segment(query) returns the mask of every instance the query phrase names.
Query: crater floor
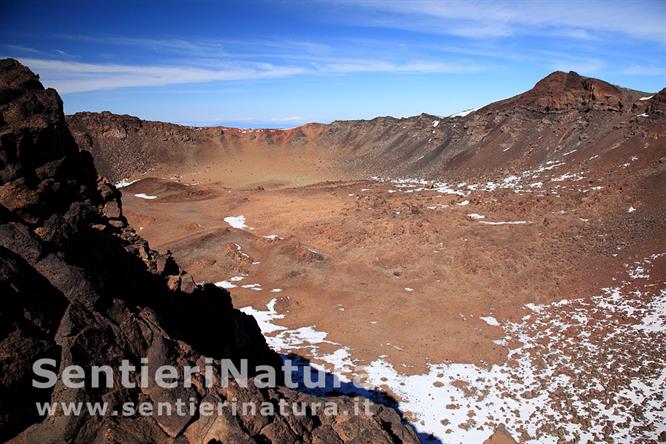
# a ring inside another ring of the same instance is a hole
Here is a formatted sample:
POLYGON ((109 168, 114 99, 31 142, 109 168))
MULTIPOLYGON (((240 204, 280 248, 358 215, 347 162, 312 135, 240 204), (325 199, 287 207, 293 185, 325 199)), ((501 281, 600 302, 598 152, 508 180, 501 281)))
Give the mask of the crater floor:
MULTIPOLYGON (((229 289, 236 305, 256 317, 270 345, 282 353, 296 353, 345 378, 358 377, 393 394, 419 431, 443 442, 481 442, 502 423, 522 443, 567 440, 633 440, 666 434, 664 399, 665 358, 666 243, 656 189, 637 194, 610 182, 607 177, 593 176, 562 160, 489 181, 453 184, 394 178, 325 182, 263 179, 236 189, 202 175, 144 178, 123 188, 124 211, 130 222, 156 249, 170 250, 193 276, 229 289)), ((632 158, 616 167, 623 172, 640 164, 632 158)))

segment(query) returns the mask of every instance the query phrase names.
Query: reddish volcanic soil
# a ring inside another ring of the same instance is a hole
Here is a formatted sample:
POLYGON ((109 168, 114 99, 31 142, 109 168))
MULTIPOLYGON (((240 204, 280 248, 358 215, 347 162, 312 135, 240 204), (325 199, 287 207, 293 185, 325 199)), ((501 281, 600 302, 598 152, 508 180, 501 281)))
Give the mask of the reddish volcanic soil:
POLYGON ((113 177, 139 180, 122 189, 125 216, 154 249, 169 250, 198 281, 209 281, 230 289, 235 306, 255 315, 271 345, 284 353, 296 353, 342 375, 365 375, 374 385, 384 385, 403 402, 408 417, 430 434, 480 443, 502 424, 523 441, 557 435, 563 439, 636 439, 657 436, 666 425, 663 413, 664 338, 666 259, 666 209, 663 198, 666 187, 666 91, 653 97, 572 74, 554 73, 525 94, 490 105, 465 117, 437 118, 433 116, 313 125, 286 131, 188 128, 109 115, 76 115, 69 123, 113 177), (163 150, 148 141, 152 134, 165 134, 163 150), (112 159, 136 152, 136 166, 112 159), (638 393, 633 380, 651 388, 638 393))
MULTIPOLYGON (((245 274, 244 283, 260 283, 263 291, 233 287, 234 305, 261 308, 277 296, 277 312, 288 314, 280 323, 291 328, 313 325, 329 334, 329 339, 351 347, 353 358, 367 364, 382 354, 409 373, 423 373, 427 362, 470 362, 486 365, 504 360, 507 350, 491 341, 502 337, 502 330, 479 319, 491 315, 499 321, 517 321, 526 314, 525 303, 548 303, 569 297, 592 295, 624 273, 623 262, 640 258, 656 245, 666 245, 663 227, 645 227, 630 233, 621 227, 656 217, 649 206, 628 214, 627 210, 638 203, 625 199, 622 190, 607 187, 602 180, 577 180, 550 181, 534 192, 517 193, 513 190, 476 191, 464 196, 405 188, 374 181, 331 182, 301 187, 229 190, 215 184, 186 187, 155 179, 144 179, 124 189, 125 215, 156 248, 171 250, 187 270, 199 279, 214 282, 245 274), (224 218, 243 215, 248 229, 233 229, 224 218), (139 193, 158 197, 152 200, 134 197, 139 193), (486 222, 527 222, 494 225, 486 222), (272 288, 279 288, 285 291, 271 294, 272 288)), ((557 178, 568 172, 563 165, 551 175, 557 178)))

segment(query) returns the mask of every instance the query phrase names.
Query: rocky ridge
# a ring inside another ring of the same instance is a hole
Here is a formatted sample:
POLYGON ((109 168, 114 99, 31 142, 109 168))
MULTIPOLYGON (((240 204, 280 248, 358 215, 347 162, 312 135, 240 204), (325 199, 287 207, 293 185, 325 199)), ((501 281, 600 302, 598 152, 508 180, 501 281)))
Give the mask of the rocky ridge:
POLYGON ((547 160, 556 161, 576 150, 568 159, 582 162, 593 155, 606 153, 618 145, 636 146, 663 129, 663 112, 658 109, 666 91, 662 90, 649 101, 650 94, 619 87, 600 80, 583 77, 574 72, 556 72, 539 81, 531 90, 517 96, 485 106, 464 116, 440 117, 427 114, 408 118, 379 117, 371 120, 337 121, 330 124, 310 124, 286 130, 256 130, 220 127, 199 128, 144 121, 128 116, 119 116, 108 113, 79 113, 66 117, 79 144, 92 152, 101 171, 115 181, 158 168, 165 173, 195 171, 203 164, 224 166, 230 159, 242 157, 248 152, 288 154, 299 152, 306 158, 331 164, 333 173, 322 179, 351 178, 367 178, 371 176, 418 177, 447 180, 476 181, 503 176, 506 172, 534 169, 547 160))
MULTIPOLYGON (((46 357, 57 360, 59 370, 68 365, 116 365, 125 358, 138 365, 142 357, 148 357, 151 366, 166 364, 179 366, 202 364, 204 355, 219 359, 248 359, 251 367, 259 364, 279 366, 282 359, 269 349, 253 318, 233 309, 228 291, 209 285, 198 286, 190 275, 181 270, 170 254, 157 253, 128 225, 123 213, 120 192, 105 178, 97 175, 90 152, 79 149, 68 128, 57 92, 43 88, 36 75, 12 59, 0 62, 0 285, 5 301, 0 312, 0 439, 12 442, 264 442, 417 442, 417 437, 393 409, 372 403, 371 415, 333 416, 310 414, 303 416, 233 416, 228 409, 214 416, 103 416, 58 414, 44 418, 36 415, 35 402, 104 401, 114 409, 126 402, 173 402, 177 398, 212 401, 237 399, 257 402, 316 401, 314 396, 280 387, 272 389, 243 388, 237 385, 208 388, 195 378, 194 387, 163 391, 151 381, 147 388, 123 389, 116 379, 113 388, 66 388, 60 380, 51 391, 31 387, 33 361, 46 357)), ((344 396, 330 398, 341 410, 349 409, 353 399, 344 396)))

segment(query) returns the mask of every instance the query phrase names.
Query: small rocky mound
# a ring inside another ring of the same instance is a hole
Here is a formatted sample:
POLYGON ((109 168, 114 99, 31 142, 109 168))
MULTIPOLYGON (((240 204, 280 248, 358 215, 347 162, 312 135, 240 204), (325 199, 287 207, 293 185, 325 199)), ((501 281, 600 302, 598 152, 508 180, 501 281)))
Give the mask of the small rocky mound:
MULTIPOLYGON (((282 359, 267 347, 254 318, 233 309, 229 293, 212 285, 197 285, 172 257, 156 252, 129 226, 123 215, 120 192, 107 180, 98 176, 89 152, 79 150, 66 125, 61 101, 55 90, 43 88, 36 75, 14 60, 1 60, 0 69, 0 289, 3 299, 0 309, 0 440, 14 442, 123 442, 130 443, 163 442, 193 443, 224 442, 418 442, 415 434, 392 409, 372 403, 371 414, 345 417, 318 415, 311 412, 304 416, 233 416, 229 408, 212 416, 93 416, 89 414, 39 417, 34 402, 104 402, 118 411, 125 402, 174 402, 178 399, 215 402, 229 400, 278 403, 282 400, 312 402, 318 398, 281 387, 271 389, 243 388, 236 385, 207 388, 196 375, 192 388, 160 389, 151 378, 147 387, 125 388, 115 379, 113 388, 67 388, 60 379, 52 390, 32 388, 32 364, 39 358, 54 358, 60 372, 66 366, 118 365, 125 358, 138 367, 146 356, 150 365, 203 366, 203 355, 217 359, 248 359, 250 368, 260 364, 278 367, 282 359)), ((342 409, 350 409, 351 397, 328 398, 342 409)))
POLYGON ((572 71, 568 73, 557 71, 539 81, 531 90, 505 101, 499 102, 504 105, 511 104, 537 111, 546 112, 559 112, 573 110, 584 112, 592 110, 607 111, 621 111, 629 108, 636 99, 636 92, 621 88, 601 80, 584 77, 572 71))

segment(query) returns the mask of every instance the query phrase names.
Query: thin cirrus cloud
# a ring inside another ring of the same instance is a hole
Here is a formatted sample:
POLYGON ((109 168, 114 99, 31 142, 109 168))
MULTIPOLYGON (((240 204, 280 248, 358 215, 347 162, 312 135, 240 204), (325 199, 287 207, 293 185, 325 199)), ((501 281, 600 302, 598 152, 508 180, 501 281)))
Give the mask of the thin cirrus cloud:
POLYGON ((185 54, 194 54, 198 55, 214 53, 218 55, 233 53, 237 55, 241 52, 253 51, 257 48, 276 50, 289 50, 307 54, 331 52, 333 48, 328 45, 314 42, 285 39, 253 38, 247 39, 217 38, 196 39, 178 38, 157 38, 114 36, 96 36, 76 34, 55 34, 55 38, 72 41, 108 45, 138 47, 166 52, 185 54))
POLYGON ((632 65, 623 70, 623 74, 629 75, 648 76, 666 76, 666 67, 652 66, 648 66, 633 64, 632 65))
POLYGON ((254 67, 233 67, 226 69, 207 69, 194 67, 156 66, 145 66, 85 63, 48 59, 22 58, 21 62, 38 72, 47 85, 55 88, 62 93, 74 93, 130 87, 162 86, 167 85, 190 83, 201 83, 217 81, 282 77, 302 74, 304 70, 298 67, 284 67, 267 64, 259 64, 254 67))
POLYGON ((33 58, 20 58, 23 63, 38 72, 47 86, 53 87, 63 94, 76 93, 131 87, 153 87, 158 86, 269 78, 279 78, 305 74, 318 75, 370 72, 419 73, 461 73, 478 72, 484 68, 477 64, 452 64, 418 61, 399 64, 381 61, 354 61, 310 64, 309 66, 282 66, 266 63, 253 63, 246 66, 240 65, 228 65, 223 68, 205 68, 192 66, 127 65, 119 64, 83 63, 74 61, 33 58))
POLYGON ((6 48, 12 51, 24 52, 31 53, 39 53, 42 52, 38 50, 33 48, 21 45, 6 45, 6 48))
POLYGON ((666 28, 663 21, 666 5, 663 1, 647 0, 626 1, 590 0, 583 1, 565 0, 551 2, 519 0, 510 2, 451 0, 446 1, 416 0, 407 2, 371 0, 360 2, 349 0, 337 0, 336 5, 346 5, 352 12, 344 17, 372 26, 381 26, 412 30, 426 33, 445 34, 471 38, 503 37, 521 34, 541 34, 546 31, 581 39, 597 39, 605 33, 621 33, 632 37, 666 44, 666 28))
POLYGON ((537 52, 542 59, 549 61, 549 67, 554 70, 569 71, 575 71, 579 73, 590 75, 598 72, 606 67, 606 63, 598 58, 592 57, 578 56, 564 53, 560 51, 540 50, 537 52))
POLYGON ((422 62, 418 61, 399 64, 389 62, 373 61, 357 61, 355 62, 348 62, 317 65, 320 72, 331 73, 379 72, 414 73, 447 73, 451 74, 474 73, 486 70, 483 65, 473 63, 463 64, 456 64, 436 62, 422 62))

